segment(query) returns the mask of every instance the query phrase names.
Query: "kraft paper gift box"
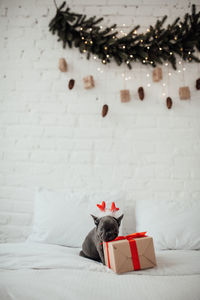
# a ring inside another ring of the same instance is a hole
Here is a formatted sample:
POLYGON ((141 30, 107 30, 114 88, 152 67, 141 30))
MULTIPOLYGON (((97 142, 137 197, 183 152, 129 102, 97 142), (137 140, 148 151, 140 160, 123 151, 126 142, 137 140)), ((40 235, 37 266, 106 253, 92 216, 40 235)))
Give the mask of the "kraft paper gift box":
POLYGON ((119 274, 121 273, 143 269, 151 268, 156 266, 156 261, 154 248, 153 241, 152 237, 146 235, 146 231, 141 233, 137 233, 131 234, 127 236, 118 237, 114 240, 109 242, 103 242, 104 255, 105 259, 105 264, 115 272, 119 274))

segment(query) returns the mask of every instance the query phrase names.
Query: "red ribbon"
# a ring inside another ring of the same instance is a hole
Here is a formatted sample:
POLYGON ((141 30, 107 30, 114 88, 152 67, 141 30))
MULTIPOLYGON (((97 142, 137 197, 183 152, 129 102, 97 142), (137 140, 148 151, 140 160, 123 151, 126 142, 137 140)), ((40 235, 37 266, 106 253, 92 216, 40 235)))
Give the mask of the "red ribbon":
POLYGON ((140 268, 140 264, 139 259, 136 242, 135 239, 136 238, 146 237, 146 232, 138 232, 140 233, 135 233, 125 236, 119 236, 113 240, 108 242, 106 242, 107 255, 108 261, 108 267, 111 268, 110 261, 108 245, 109 242, 112 242, 122 240, 128 240, 131 252, 133 265, 134 270, 139 270, 140 268))

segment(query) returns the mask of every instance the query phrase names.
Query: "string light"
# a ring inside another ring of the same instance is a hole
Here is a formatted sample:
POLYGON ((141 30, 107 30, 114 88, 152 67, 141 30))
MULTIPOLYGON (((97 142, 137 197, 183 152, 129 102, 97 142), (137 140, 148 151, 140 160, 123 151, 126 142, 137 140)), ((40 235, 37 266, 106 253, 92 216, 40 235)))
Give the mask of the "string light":
POLYGON ((103 26, 100 26, 100 29, 103 29, 103 26))
POLYGON ((130 58, 133 58, 133 55, 130 55, 130 58))
POLYGON ((145 75, 148 77, 151 75, 148 73, 145 75))
POLYGON ((146 61, 144 59, 143 61, 144 65, 146 61))
POLYGON ((165 66, 168 66, 168 63, 165 63, 165 66))
POLYGON ((182 72, 180 71, 182 70, 178 70, 178 73, 182 72))
POLYGON ((126 76, 124 75, 126 74, 122 73, 122 77, 126 76))
POLYGON ((104 60, 102 60, 102 63, 105 64, 107 62, 104 60))
POLYGON ((106 45, 104 48, 106 51, 108 49, 106 45))
POLYGON ((128 64, 131 62, 128 60, 125 62, 128 64))
POLYGON ((127 25, 123 24, 123 28, 124 27, 127 25))
POLYGON ((169 71, 168 75, 171 76, 172 75, 169 71))
POLYGON ((109 58, 109 54, 107 54, 106 57, 109 58))
POLYGON ((80 30, 82 31, 83 29, 81 26, 80 30))
POLYGON ((82 37, 82 40, 84 40, 84 37, 82 37))
POLYGON ((151 64, 153 64, 153 61, 150 61, 151 64))
POLYGON ((191 53, 189 50, 188 54, 190 55, 191 53))
POLYGON ((166 93, 162 93, 163 96, 166 96, 166 93))
POLYGON ((147 87, 150 87, 152 85, 149 83, 148 82, 147 87))
POLYGON ((163 84, 162 84, 164 88, 166 85, 164 82, 163 84))
POLYGON ((86 51, 84 48, 83 52, 85 53, 86 51))
POLYGON ((180 61, 177 63, 181 64, 183 62, 180 61))
POLYGON ((148 51, 150 48, 148 45, 147 47, 148 51))
POLYGON ((93 41, 91 39, 90 44, 93 44, 93 41))
POLYGON ((92 57, 96 60, 97 57, 96 56, 92 57))
POLYGON ((184 71, 187 69, 184 67, 183 70, 184 71))
POLYGON ((85 45, 86 44, 89 42, 85 41, 85 45))
POLYGON ((162 48, 160 46, 159 50, 162 51, 162 48))
POLYGON ((170 51, 170 55, 173 55, 172 51, 171 53, 170 51))
POLYGON ((150 32, 150 30, 151 29, 147 28, 147 32, 150 32))
POLYGON ((140 40, 142 44, 143 42, 142 38, 141 40, 140 40))
POLYGON ((121 47, 124 49, 127 47, 124 45, 121 47))

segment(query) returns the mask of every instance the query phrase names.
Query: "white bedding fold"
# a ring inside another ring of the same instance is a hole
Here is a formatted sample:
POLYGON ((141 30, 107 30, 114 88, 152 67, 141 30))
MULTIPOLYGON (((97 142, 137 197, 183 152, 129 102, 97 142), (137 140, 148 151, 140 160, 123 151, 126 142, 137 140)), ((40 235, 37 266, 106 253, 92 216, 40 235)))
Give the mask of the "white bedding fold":
MULTIPOLYGON (((9 243, 0 245, 0 269, 7 270, 34 269, 64 269, 83 270, 108 273, 114 273, 109 269, 100 263, 78 256, 80 249, 78 248, 72 248, 54 245, 25 242, 27 243, 9 243)), ((166 250, 162 251, 156 252, 157 264, 156 268, 134 272, 130 272, 131 275, 166 275, 191 275, 200 274, 200 251, 184 250, 166 250)))

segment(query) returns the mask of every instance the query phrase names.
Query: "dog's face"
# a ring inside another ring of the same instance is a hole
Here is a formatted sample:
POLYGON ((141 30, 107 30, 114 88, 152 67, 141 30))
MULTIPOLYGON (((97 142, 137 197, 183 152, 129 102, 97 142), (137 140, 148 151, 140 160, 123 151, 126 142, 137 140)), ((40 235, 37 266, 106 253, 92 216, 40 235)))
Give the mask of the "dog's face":
POLYGON ((98 218, 92 215, 94 222, 97 227, 97 234, 99 238, 103 241, 107 242, 112 240, 116 238, 117 237, 119 233, 119 229, 123 215, 122 215, 118 218, 113 217, 111 216, 107 216, 100 218, 98 218))

